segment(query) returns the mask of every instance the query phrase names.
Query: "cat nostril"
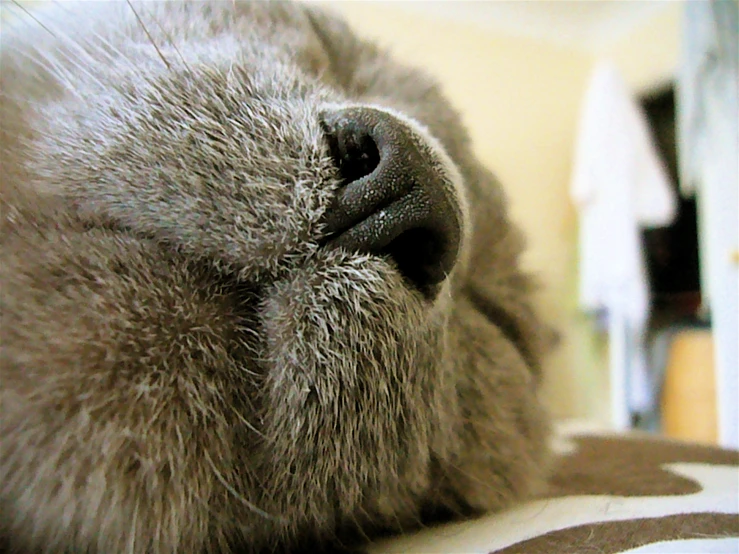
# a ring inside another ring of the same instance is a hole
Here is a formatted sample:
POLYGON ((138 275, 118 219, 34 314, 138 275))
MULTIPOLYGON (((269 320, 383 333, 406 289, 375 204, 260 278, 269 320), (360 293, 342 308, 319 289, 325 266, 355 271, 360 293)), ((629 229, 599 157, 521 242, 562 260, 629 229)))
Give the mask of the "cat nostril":
POLYGON ((423 227, 409 229, 400 235, 385 247, 384 251, 394 260, 400 272, 412 282, 417 284, 424 294, 429 291, 429 287, 434 285, 439 281, 443 279, 444 275, 439 275, 437 279, 432 277, 433 268, 429 266, 429 262, 442 259, 446 246, 444 237, 439 235, 433 228, 423 227))
POLYGON ((349 126, 335 126, 332 130, 324 124, 324 128, 328 142, 331 155, 336 163, 344 185, 370 174, 375 170, 380 161, 380 154, 376 142, 368 133, 358 133, 349 126))

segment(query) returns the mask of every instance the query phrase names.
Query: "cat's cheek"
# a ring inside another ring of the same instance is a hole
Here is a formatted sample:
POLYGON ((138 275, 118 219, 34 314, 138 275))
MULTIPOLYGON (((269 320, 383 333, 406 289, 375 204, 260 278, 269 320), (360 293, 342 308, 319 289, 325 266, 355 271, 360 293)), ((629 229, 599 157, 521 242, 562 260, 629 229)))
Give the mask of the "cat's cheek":
MULTIPOLYGON (((342 497, 342 509, 349 511, 361 505, 371 488, 378 498, 391 497, 393 491, 405 490, 405 494, 418 494, 426 485, 432 429, 429 415, 438 412, 439 358, 443 345, 444 325, 429 313, 429 306, 420 294, 406 286, 398 272, 382 258, 326 251, 317 256, 266 291, 261 313, 265 350, 262 362, 265 366, 263 433, 269 446, 262 461, 268 477, 264 481, 272 498, 278 498, 286 490, 310 491, 303 507, 287 501, 276 508, 280 513, 291 512, 328 513, 335 508, 331 498, 342 497)), ((370 510, 380 510, 378 506, 366 506, 370 510)))
POLYGON ((430 306, 416 290, 410 289, 390 263, 376 256, 351 254, 338 250, 322 250, 305 263, 273 283, 265 290, 260 311, 268 362, 275 371, 287 370, 296 364, 303 366, 303 374, 314 369, 341 366, 344 374, 350 361, 359 363, 361 358, 375 359, 377 353, 366 350, 371 344, 393 336, 395 349, 401 346, 396 340, 416 338, 430 306))

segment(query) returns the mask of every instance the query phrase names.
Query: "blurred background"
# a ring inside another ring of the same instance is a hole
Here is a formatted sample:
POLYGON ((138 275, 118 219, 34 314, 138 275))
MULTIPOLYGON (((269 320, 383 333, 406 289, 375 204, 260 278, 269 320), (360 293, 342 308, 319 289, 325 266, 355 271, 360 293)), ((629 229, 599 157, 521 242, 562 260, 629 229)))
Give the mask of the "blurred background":
POLYGON ((418 1, 366 2, 336 1, 322 3, 345 16, 359 34, 377 40, 400 60, 423 67, 437 77, 469 129, 478 155, 500 178, 509 196, 514 219, 526 230, 530 245, 524 264, 546 284, 538 300, 544 315, 561 329, 564 341, 548 365, 544 396, 557 418, 583 419, 612 428, 639 428, 697 440, 737 445, 737 250, 736 52, 737 19, 737 2, 624 1, 418 1), (588 297, 588 288, 605 283, 626 266, 619 300, 588 297), (712 169, 689 155, 698 141, 716 154, 712 169), (604 228, 587 219, 627 218, 604 228), (631 207, 621 214, 615 204, 628 195, 631 207), (639 250, 618 240, 632 236, 639 250), (636 300, 619 309, 627 295, 636 300))

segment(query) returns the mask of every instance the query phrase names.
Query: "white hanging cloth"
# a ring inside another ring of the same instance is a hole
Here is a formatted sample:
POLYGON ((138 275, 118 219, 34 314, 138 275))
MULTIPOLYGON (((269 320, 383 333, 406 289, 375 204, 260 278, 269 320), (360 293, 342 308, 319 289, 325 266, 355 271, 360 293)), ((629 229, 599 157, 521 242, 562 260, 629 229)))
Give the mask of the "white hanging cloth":
MULTIPOLYGON (((614 352, 621 350, 625 359, 611 361, 625 367, 611 369, 626 378, 625 400, 634 411, 644 409, 649 400, 643 339, 650 303, 648 282, 640 232, 641 228, 665 226, 676 217, 676 198, 665 167, 655 148, 645 115, 612 63, 604 61, 596 65, 585 96, 579 124, 571 187, 572 198, 579 212, 580 308, 592 312, 605 312, 612 330, 614 325, 622 325, 622 345, 611 345, 614 352)), ((619 427, 628 426, 626 422, 620 421, 619 427)))

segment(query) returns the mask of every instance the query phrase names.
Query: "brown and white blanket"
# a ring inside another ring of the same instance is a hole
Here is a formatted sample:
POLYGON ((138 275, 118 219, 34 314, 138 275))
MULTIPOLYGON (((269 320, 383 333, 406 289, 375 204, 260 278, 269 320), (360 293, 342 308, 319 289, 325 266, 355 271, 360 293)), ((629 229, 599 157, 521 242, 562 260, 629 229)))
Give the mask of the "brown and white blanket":
POLYGON ((472 553, 496 554, 661 553, 679 554, 718 553, 739 553, 739 452, 646 436, 628 435, 577 434, 568 436, 560 446, 561 454, 551 488, 545 496, 508 511, 470 521, 448 524, 376 543, 368 549, 369 554, 472 553))

